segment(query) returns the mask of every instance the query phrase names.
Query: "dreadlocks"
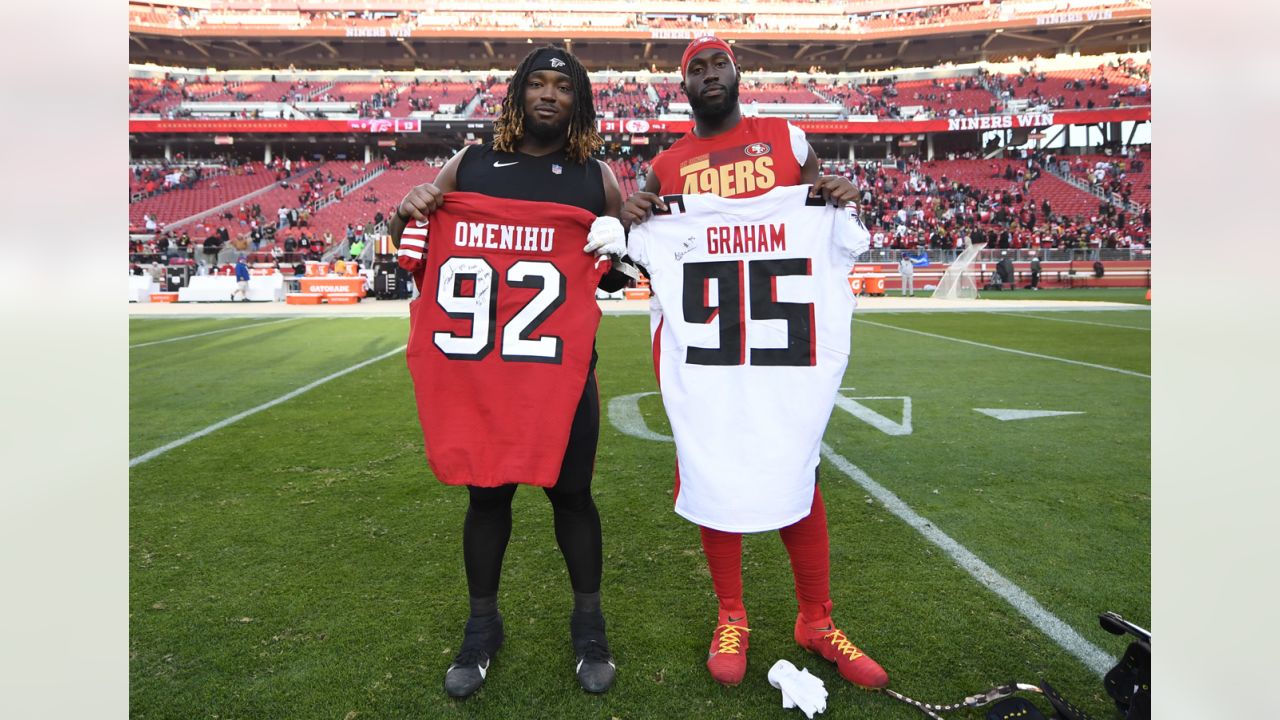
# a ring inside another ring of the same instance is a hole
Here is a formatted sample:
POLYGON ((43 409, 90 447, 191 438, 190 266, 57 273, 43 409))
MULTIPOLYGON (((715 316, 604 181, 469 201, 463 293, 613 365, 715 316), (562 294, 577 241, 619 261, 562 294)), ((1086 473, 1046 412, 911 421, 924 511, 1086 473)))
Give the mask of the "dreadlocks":
POLYGON ((515 152, 525 132, 524 92, 528 77, 533 71, 545 68, 544 59, 550 56, 557 60, 551 66, 569 76, 574 88, 574 102, 567 130, 566 156, 576 163, 585 163, 594 151, 603 146, 603 141, 596 129, 596 119, 590 80, 584 67, 573 55, 552 45, 533 50, 526 56, 509 81, 507 94, 503 100, 501 114, 494 124, 494 149, 503 152, 515 152))

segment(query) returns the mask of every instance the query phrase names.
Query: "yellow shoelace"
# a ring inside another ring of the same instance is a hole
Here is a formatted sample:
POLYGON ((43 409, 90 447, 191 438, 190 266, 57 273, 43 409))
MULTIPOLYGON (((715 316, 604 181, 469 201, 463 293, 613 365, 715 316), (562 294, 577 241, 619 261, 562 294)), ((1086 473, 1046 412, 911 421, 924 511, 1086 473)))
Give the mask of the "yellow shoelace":
POLYGON ((861 657, 865 654, 858 648, 844 635, 842 631, 837 629, 830 633, 823 635, 823 639, 828 639, 837 649, 841 653, 846 655, 851 662, 861 657))
POLYGON ((750 632, 749 628, 736 625, 727 624, 717 627, 718 639, 717 653, 736 654, 740 651, 739 647, 741 640, 739 636, 740 632, 750 632))

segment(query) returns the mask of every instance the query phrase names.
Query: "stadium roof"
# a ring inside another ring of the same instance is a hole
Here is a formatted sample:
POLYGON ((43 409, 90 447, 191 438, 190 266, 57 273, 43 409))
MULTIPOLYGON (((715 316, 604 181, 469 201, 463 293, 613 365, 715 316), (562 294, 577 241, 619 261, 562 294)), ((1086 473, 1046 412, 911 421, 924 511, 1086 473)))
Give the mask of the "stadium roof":
POLYGON ((687 41, 709 29, 732 43, 744 69, 852 71, 1075 53, 1088 54, 1150 50, 1150 4, 1133 0, 1089 3, 1090 9, 1060 11, 1077 3, 1011 2, 985 5, 954 0, 910 3, 911 14, 894 17, 901 0, 819 3, 586 3, 582 2, 486 3, 487 11, 461 9, 479 3, 441 0, 430 7, 391 0, 373 4, 320 0, 290 4, 289 11, 244 10, 231 0, 130 4, 130 62, 171 66, 208 67, 222 70, 255 69, 511 69, 535 45, 550 42, 568 45, 590 70, 673 70, 687 41), (734 9, 732 13, 717 10, 724 4, 734 9))

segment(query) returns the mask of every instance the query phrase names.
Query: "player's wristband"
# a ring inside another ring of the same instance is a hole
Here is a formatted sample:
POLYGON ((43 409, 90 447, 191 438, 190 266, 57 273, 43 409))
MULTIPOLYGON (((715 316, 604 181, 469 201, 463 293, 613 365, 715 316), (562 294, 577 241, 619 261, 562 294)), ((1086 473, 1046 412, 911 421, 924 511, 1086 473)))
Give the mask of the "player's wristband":
POLYGON ((396 217, 400 219, 403 222, 407 222, 411 219, 412 215, 406 216, 402 214, 400 206, 397 207, 396 217))

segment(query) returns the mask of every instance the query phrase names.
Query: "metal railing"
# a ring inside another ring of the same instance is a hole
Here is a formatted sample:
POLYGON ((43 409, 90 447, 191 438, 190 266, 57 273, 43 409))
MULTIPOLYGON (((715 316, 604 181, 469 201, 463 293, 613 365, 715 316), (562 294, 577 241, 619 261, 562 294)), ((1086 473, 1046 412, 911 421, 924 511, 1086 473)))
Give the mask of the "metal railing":
MULTIPOLYGON (((1035 249, 1027 248, 1003 250, 988 248, 979 252, 973 263, 994 263, 999 261, 1005 251, 1014 262, 1030 261, 1032 251, 1043 262, 1074 262, 1091 263, 1095 260, 1108 261, 1148 261, 1152 259, 1152 251, 1148 249, 1133 249, 1045 248, 1035 249)), ((857 263, 896 263, 904 253, 917 258, 921 251, 883 248, 870 250, 859 256, 857 263)), ((931 264, 948 264, 955 261, 961 250, 949 249, 930 249, 925 252, 931 264)))
POLYGON ((1109 193, 1096 188, 1093 184, 1082 180, 1076 177, 1069 172, 1063 173, 1060 168, 1049 165, 1044 165, 1047 171, 1059 179, 1112 205, 1132 213, 1138 213, 1142 210, 1137 204, 1132 202, 1118 201, 1109 193))

